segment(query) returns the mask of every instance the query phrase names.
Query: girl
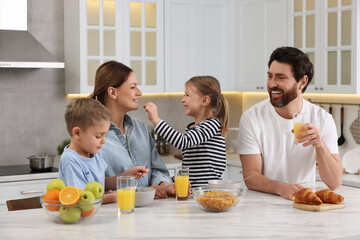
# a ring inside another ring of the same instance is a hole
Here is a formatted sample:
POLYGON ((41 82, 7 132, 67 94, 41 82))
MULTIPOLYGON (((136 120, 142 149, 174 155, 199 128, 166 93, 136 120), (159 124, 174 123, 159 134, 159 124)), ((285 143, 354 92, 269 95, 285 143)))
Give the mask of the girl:
POLYGON ((185 94, 181 101, 185 108, 185 115, 194 117, 195 122, 189 124, 186 129, 184 134, 179 133, 167 124, 166 122, 159 118, 157 108, 155 104, 151 102, 143 105, 148 114, 149 119, 155 126, 154 131, 165 139, 177 148, 182 149, 183 160, 182 165, 190 168, 190 175, 189 179, 192 187, 207 185, 209 180, 216 180, 220 179, 226 167, 226 151, 224 135, 227 131, 228 123, 228 111, 227 104, 224 97, 221 93, 220 84, 216 78, 209 76, 200 76, 192 78, 185 83, 185 94))

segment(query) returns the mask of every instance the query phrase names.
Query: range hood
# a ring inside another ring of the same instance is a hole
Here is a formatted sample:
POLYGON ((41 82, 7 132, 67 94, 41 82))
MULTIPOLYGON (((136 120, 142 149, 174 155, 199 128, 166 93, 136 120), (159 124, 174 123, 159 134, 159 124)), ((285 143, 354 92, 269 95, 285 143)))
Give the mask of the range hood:
POLYGON ((12 1, 6 0, 0 0, 0 68, 64 68, 64 63, 59 61, 40 43, 27 31, 27 0, 22 0, 12 1), (19 25, 19 19, 24 19, 21 21, 19 25))

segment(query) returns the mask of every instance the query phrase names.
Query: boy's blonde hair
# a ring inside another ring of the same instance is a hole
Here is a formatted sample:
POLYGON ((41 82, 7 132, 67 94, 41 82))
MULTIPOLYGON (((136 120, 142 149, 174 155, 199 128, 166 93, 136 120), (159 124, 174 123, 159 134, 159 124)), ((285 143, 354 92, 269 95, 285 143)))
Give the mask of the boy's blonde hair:
POLYGON ((71 103, 67 105, 67 109, 65 115, 65 119, 68 131, 71 137, 72 135, 72 131, 74 127, 78 127, 85 131, 89 127, 111 120, 111 115, 107 108, 98 101, 93 99, 87 98, 76 98, 71 101, 71 103))

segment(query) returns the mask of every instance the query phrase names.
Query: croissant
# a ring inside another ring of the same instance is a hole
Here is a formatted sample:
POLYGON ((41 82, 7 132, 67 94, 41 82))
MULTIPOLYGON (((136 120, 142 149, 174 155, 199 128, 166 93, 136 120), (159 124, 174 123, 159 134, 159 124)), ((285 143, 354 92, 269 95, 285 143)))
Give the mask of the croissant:
POLYGON ((338 203, 344 201, 344 197, 328 189, 324 189, 326 190, 321 190, 314 193, 323 201, 321 202, 328 203, 338 203))
POLYGON ((320 205, 323 203, 319 197, 313 193, 313 191, 309 188, 304 188, 299 191, 295 193, 294 193, 292 198, 296 203, 300 203, 312 205, 320 205))

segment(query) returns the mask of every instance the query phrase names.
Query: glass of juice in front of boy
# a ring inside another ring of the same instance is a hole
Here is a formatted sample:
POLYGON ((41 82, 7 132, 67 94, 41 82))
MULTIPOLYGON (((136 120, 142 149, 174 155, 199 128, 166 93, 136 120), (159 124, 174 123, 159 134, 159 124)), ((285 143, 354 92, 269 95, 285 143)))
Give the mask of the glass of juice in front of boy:
POLYGON ((129 214, 133 213, 134 212, 135 192, 135 179, 134 177, 124 176, 121 176, 117 177, 117 197, 118 209, 118 213, 129 214))
POLYGON ((175 184, 176 192, 176 199, 179 201, 183 201, 188 199, 189 197, 189 167, 180 167, 176 168, 175 184))
POLYGON ((307 128, 305 129, 300 130, 300 129, 304 124, 309 123, 309 115, 306 113, 294 113, 293 116, 294 138, 294 142, 297 143, 301 139, 305 137, 298 138, 296 137, 298 133, 299 134, 308 130, 307 128))

